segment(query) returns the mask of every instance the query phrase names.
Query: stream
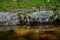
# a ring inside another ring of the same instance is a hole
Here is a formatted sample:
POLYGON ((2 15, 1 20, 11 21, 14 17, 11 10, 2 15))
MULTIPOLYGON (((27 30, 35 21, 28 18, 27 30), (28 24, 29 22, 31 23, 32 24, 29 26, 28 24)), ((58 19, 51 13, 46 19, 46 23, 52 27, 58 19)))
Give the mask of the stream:
POLYGON ((60 26, 60 25, 54 25, 50 24, 52 25, 45 25, 33 26, 21 26, 17 25, 13 26, 2 26, 4 27, 0 26, 0 31, 8 31, 13 30, 17 28, 21 29, 22 28, 27 28, 28 30, 31 29, 36 29, 44 31, 47 31, 54 27, 58 28, 59 30, 60 26))

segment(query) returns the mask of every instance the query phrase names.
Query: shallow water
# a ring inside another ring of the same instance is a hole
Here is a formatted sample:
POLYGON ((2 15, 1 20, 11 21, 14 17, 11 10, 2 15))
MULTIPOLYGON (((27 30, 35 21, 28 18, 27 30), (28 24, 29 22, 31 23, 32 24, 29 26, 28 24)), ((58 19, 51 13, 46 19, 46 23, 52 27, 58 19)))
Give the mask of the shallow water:
POLYGON ((47 31, 54 27, 59 28, 60 28, 60 25, 54 25, 50 24, 52 25, 45 25, 33 26, 16 26, 18 25, 12 26, 2 26, 4 27, 0 26, 0 31, 8 31, 13 30, 17 28, 22 28, 33 29, 43 30, 47 31))

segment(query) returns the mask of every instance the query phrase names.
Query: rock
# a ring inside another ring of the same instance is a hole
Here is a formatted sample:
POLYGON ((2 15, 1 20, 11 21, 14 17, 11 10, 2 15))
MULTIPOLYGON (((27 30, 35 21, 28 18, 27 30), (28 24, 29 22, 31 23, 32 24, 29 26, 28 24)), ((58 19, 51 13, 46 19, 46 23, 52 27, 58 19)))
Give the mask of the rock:
POLYGON ((0 13, 0 25, 5 25, 6 26, 13 25, 17 24, 18 20, 18 16, 17 13, 13 13, 5 12, 7 13, 1 12, 0 13))
POLYGON ((50 17, 53 13, 53 11, 42 11, 38 12, 34 12, 30 14, 27 15, 27 19, 28 23, 33 22, 41 22, 39 23, 50 22, 51 21, 50 17))

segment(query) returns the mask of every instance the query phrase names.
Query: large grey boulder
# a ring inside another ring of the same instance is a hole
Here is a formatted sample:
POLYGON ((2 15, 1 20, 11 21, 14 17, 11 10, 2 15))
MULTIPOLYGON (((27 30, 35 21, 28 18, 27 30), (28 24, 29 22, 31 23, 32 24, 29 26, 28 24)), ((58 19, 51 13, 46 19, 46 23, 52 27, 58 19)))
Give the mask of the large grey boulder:
POLYGON ((53 21, 50 19, 50 17, 53 13, 53 11, 41 11, 39 12, 34 12, 30 14, 27 15, 27 19, 28 23, 31 22, 40 22, 41 23, 53 21))
POLYGON ((16 25, 18 21, 18 17, 17 13, 13 13, 5 12, 7 13, 1 12, 0 13, 0 25, 8 26, 11 25, 16 25))

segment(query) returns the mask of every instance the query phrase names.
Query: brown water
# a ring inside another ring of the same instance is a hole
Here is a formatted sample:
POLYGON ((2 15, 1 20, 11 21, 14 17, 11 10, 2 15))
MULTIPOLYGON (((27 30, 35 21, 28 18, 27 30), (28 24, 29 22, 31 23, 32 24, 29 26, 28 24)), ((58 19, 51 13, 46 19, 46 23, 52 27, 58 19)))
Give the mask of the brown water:
POLYGON ((45 31, 49 30, 54 27, 59 28, 60 28, 60 25, 55 25, 49 24, 51 25, 47 24, 49 25, 45 24, 47 25, 43 24, 42 25, 36 26, 15 26, 17 25, 13 26, 5 26, 1 27, 3 26, 0 27, 0 31, 7 31, 14 30, 16 28, 22 28, 33 29, 45 30, 45 31))
POLYGON ((40 25, 40 26, 9 26, 9 28, 6 27, 3 27, 3 28, 2 27, 0 28, 1 31, 0 31, 0 38, 1 40, 35 40, 36 39, 36 40, 60 40, 60 25, 40 25), (6 31, 6 32, 2 32, 2 31, 6 31), (2 29, 1 29, 2 28, 2 29), (4 28, 4 29, 3 29, 4 28))

